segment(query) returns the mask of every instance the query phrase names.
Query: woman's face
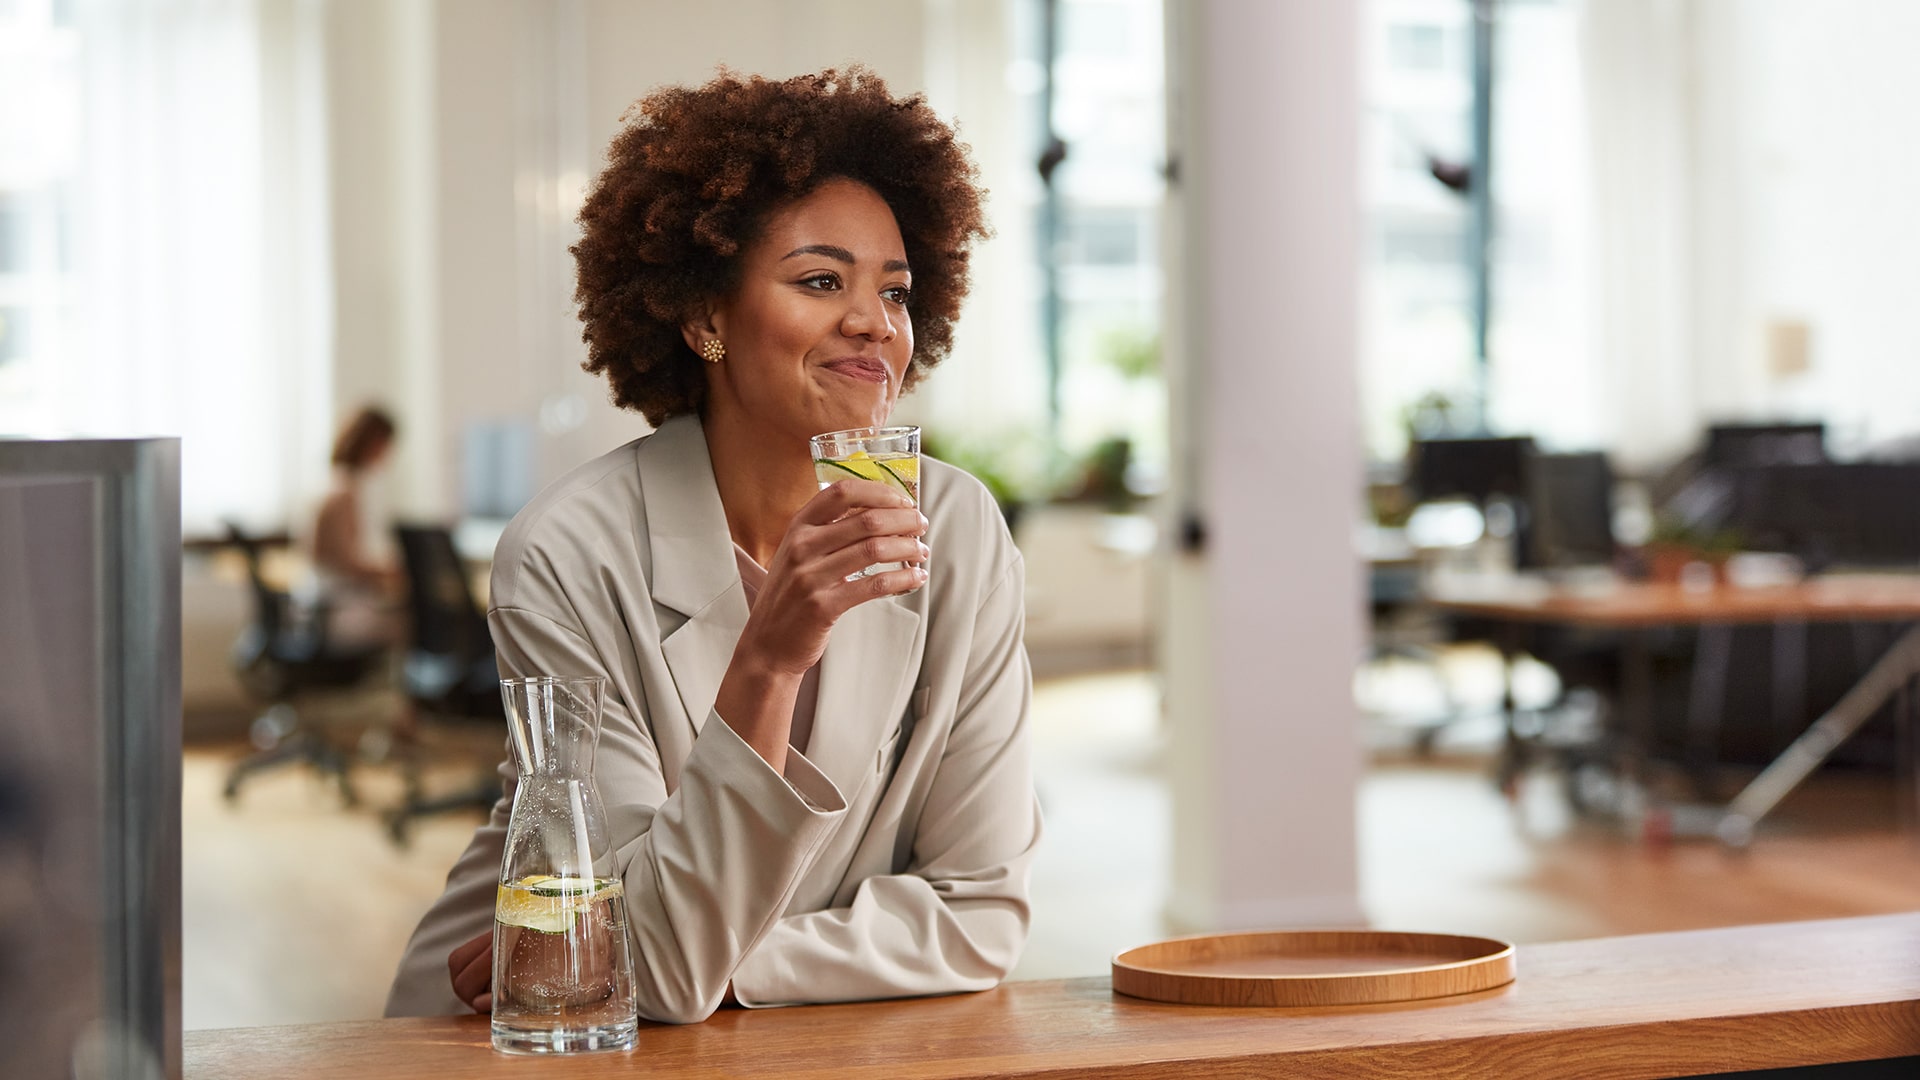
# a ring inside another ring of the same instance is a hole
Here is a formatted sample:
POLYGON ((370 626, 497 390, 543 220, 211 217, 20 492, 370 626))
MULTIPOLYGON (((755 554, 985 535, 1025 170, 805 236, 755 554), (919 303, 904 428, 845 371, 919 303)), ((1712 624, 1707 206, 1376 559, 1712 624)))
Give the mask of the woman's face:
POLYGON ((383 466, 389 458, 393 443, 391 435, 375 440, 370 446, 361 462, 360 471, 370 472, 383 466))
POLYGON ((758 241, 743 252, 739 286, 713 309, 708 326, 688 329, 688 339, 697 351, 702 338, 717 337, 726 347, 725 359, 707 366, 709 418, 745 422, 757 430, 803 443, 811 434, 883 424, 891 413, 914 350, 907 300, 911 282, 902 237, 891 210, 871 187, 836 178, 773 214, 758 241))

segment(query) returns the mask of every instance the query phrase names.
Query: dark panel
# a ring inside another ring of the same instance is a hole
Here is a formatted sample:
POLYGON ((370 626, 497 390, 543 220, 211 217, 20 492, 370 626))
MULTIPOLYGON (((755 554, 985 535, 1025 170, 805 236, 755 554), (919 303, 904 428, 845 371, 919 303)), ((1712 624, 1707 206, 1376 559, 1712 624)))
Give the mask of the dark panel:
POLYGON ((0 793, 0 1011, 0 1033, 8 1076, 179 1076, 179 791, 180 773, 178 440, 160 440, 0 441, 0 793))

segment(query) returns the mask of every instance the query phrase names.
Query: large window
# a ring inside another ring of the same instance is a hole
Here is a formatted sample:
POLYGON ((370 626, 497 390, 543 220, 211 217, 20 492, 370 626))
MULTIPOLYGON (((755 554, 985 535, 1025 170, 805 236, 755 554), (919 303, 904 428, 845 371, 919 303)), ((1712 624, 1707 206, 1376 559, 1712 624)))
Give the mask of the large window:
POLYGON ((1469 0, 1373 0, 1365 26, 1363 172, 1366 249, 1363 253, 1362 384, 1364 431, 1368 449, 1376 458, 1398 457, 1421 406, 1443 399, 1466 406, 1473 392, 1472 280, 1467 261, 1470 215, 1467 200, 1439 183, 1429 167, 1436 161, 1464 166, 1471 155, 1470 121, 1472 100, 1470 10, 1469 0))
POLYGON ((1473 232, 1468 198, 1436 179, 1454 169, 1472 170, 1472 0, 1371 0, 1364 28, 1363 208, 1366 216, 1362 340, 1363 423, 1368 450, 1377 460, 1399 458, 1411 433, 1447 425, 1535 435, 1546 443, 1586 447, 1602 436, 1602 403, 1588 359, 1585 229, 1588 209, 1577 9, 1572 0, 1495 4, 1491 271, 1488 366, 1483 384, 1475 354, 1469 243, 1473 232))
POLYGON ((0 0, 0 432, 44 436, 176 435, 182 439, 182 516, 190 532, 212 531, 226 518, 274 528, 289 524, 324 480, 330 405, 330 325, 320 7, 311 0, 144 0, 140 3, 73 3, 62 0, 0 0))
POLYGON ((79 169, 79 49, 68 6, 48 0, 16 0, 0 4, 0 103, 0 197, 0 431, 30 429, 38 404, 58 375, 57 366, 71 347, 63 332, 70 326, 74 286, 71 223, 73 193, 79 169))
POLYGON ((1017 197, 1036 221, 1036 264, 1052 267, 1053 303, 1038 295, 1032 304, 1043 347, 1057 350, 1055 446, 1066 458, 1081 459, 1116 440, 1127 440, 1135 460, 1134 481, 1146 487, 1165 463, 1165 390, 1158 363, 1162 276, 1159 251, 1159 223, 1164 190, 1164 52, 1160 0, 1056 0, 1054 54, 1046 56, 1045 0, 1025 0, 1017 26, 1017 79, 1031 135, 1025 141, 1036 160, 1044 143, 1040 103, 1050 63, 1052 84, 1051 125, 1067 152, 1053 176, 1054 198, 1049 245, 1047 197, 1037 169, 1024 169, 1017 197), (1049 335, 1047 319, 1058 320, 1049 335))

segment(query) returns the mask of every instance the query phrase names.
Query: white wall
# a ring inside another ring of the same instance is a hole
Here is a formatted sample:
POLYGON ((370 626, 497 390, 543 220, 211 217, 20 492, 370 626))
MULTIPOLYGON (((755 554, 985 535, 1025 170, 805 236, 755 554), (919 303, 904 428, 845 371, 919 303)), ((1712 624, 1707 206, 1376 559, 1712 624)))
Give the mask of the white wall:
MULTIPOLYGON (((1784 0, 1732 3, 1720 0, 1710 8, 1731 32, 1701 35, 1702 50, 1715 38, 1735 41, 1739 50, 1725 75, 1703 54, 1704 74, 1732 82, 1744 107, 1733 172, 1739 178, 1745 251, 1711 252, 1699 269, 1704 277, 1745 266, 1745 320, 1730 352, 1731 360, 1755 375, 1757 404, 1770 411, 1825 417, 1841 444, 1920 434, 1920 324, 1911 313, 1920 290, 1920 145, 1913 137, 1912 103, 1920 99, 1920 64, 1914 63, 1913 44, 1920 39, 1920 6, 1904 0, 1841 0, 1811 5, 1784 0), (1774 378, 1769 371, 1764 331, 1768 321, 1802 319, 1809 325, 1811 370, 1803 377, 1774 378)), ((1713 405, 1713 387, 1739 383, 1731 378, 1714 380, 1703 390, 1713 405)))
POLYGON ((1920 93, 1920 68, 1909 55, 1920 29, 1920 6, 1904 0, 1839 0, 1815 5, 1783 0, 1597 0, 1585 6, 1599 262, 1598 361, 1610 392, 1613 448, 1630 464, 1655 464, 1696 445, 1702 426, 1718 419, 1824 418, 1840 452, 1920 432, 1920 326, 1907 313, 1920 277, 1920 146, 1908 137, 1910 104, 1920 93), (1769 330, 1781 324, 1803 324, 1808 332, 1807 371, 1776 371, 1769 330))
POLYGON ((434 7, 430 0, 336 0, 326 6, 334 307, 333 411, 340 418, 364 402, 382 402, 394 411, 401 426, 391 487, 395 501, 412 513, 441 514, 448 447, 442 446, 437 305, 438 268, 436 200, 434 7))

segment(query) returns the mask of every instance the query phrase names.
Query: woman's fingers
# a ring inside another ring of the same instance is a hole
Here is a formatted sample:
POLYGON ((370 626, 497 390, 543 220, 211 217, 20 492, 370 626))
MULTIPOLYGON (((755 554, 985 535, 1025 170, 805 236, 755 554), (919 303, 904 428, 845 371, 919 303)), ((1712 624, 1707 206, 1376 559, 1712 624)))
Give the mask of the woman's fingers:
POLYGON ((861 539, 821 559, 817 571, 825 576, 824 584, 829 588, 876 564, 906 563, 915 566, 923 564, 931 554, 927 546, 913 536, 870 536, 861 539))
POLYGON ((490 1011, 492 966, 492 956, 490 950, 471 962, 468 968, 463 971, 454 983, 456 994, 461 1000, 466 1002, 477 1012, 490 1011), (489 1004, 483 1006, 480 1002, 483 997, 489 1004))
POLYGON ((816 581, 815 588, 827 586, 851 576, 870 565, 893 562, 922 563, 927 557, 927 547, 918 539, 927 531, 928 521, 902 494, 879 483, 848 479, 822 490, 796 517, 781 551, 787 571, 805 576, 826 575, 816 581))
POLYGON ((867 593, 852 595, 836 603, 829 598, 845 591, 837 587, 848 579, 877 564, 905 563, 920 566, 930 557, 930 548, 915 535, 874 534, 858 529, 841 531, 837 525, 814 530, 811 536, 790 539, 783 577, 784 591, 813 596, 817 606, 836 614, 852 604, 869 597, 867 593))
POLYGON ((821 490, 803 506, 794 519, 796 524, 826 525, 838 521, 861 508, 896 509, 912 509, 914 502, 901 491, 878 482, 859 479, 849 479, 837 482, 821 490))
POLYGON ((491 1011, 491 993, 493 930, 489 929, 457 947, 449 956, 448 960, 451 983, 457 997, 478 1012, 491 1011))
POLYGON ((490 928, 455 948, 449 956, 449 974, 457 980, 461 972, 469 968, 476 958, 491 956, 494 931, 490 928))
POLYGON ((789 562, 804 564, 830 558, 837 553, 878 538, 889 537, 907 540, 910 547, 926 530, 926 519, 914 508, 884 509, 867 508, 854 511, 842 519, 823 525, 802 525, 791 528, 786 541, 789 562))
POLYGON ((903 569, 880 572, 846 584, 850 587, 864 591, 859 600, 875 598, 881 596, 906 594, 920 588, 928 579, 928 573, 923 567, 915 565, 903 569))

